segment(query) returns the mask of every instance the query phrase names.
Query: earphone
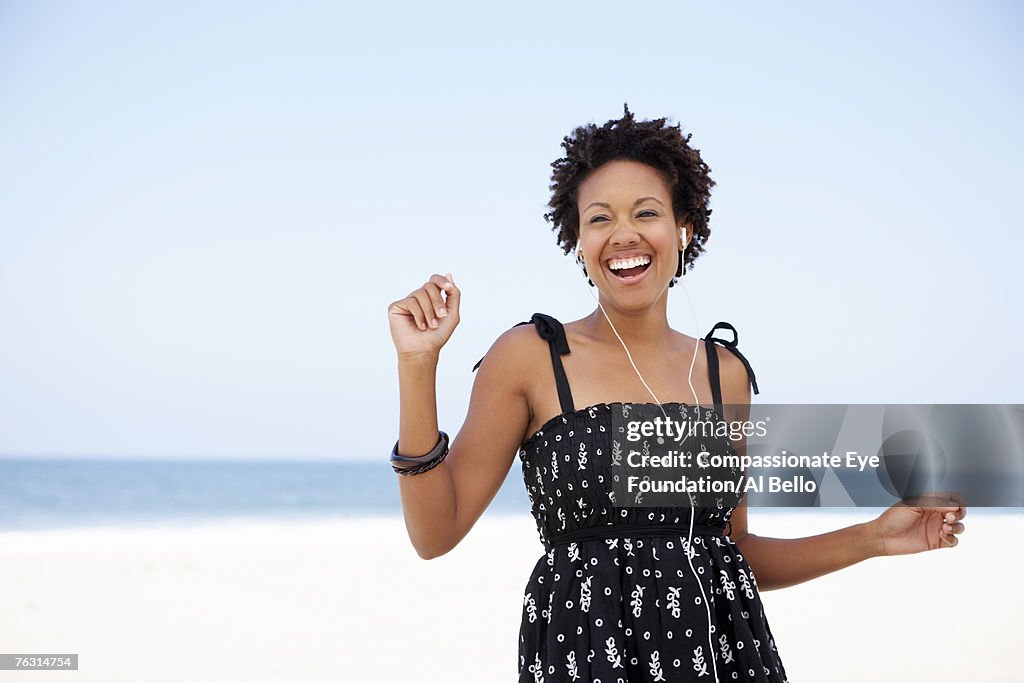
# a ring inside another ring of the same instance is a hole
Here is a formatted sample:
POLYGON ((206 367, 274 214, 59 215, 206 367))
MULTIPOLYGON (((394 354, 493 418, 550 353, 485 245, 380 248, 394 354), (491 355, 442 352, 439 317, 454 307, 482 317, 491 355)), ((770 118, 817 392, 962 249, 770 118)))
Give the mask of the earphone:
MULTIPOLYGON (((687 492, 691 505, 691 511, 689 523, 689 533, 686 554, 689 566, 697 584, 700 589, 707 613, 708 623, 708 640, 710 656, 714 673, 714 681, 718 683, 719 679, 717 673, 716 654, 711 629, 712 623, 710 605, 703 584, 698 577, 693 565, 691 550, 693 545, 693 530, 696 511, 696 507, 692 494, 687 492)), ((600 301, 599 297, 593 292, 593 287, 587 286, 588 290, 597 303, 606 320, 625 351, 631 365, 645 387, 652 396, 667 421, 668 419, 664 407, 656 395, 643 378, 634 361, 625 343, 622 339, 600 301)), ((692 376, 700 343, 699 337, 696 342, 688 376, 688 383, 693 394, 697 410, 699 415, 701 404, 692 383, 692 376)), ((680 283, 690 309, 695 331, 700 329, 694 308, 681 277, 680 283)), ((582 263, 582 254, 578 252, 577 260, 582 263)), ((684 251, 689 242, 688 238, 684 244, 684 251)), ((680 227, 681 238, 685 229, 680 227)))

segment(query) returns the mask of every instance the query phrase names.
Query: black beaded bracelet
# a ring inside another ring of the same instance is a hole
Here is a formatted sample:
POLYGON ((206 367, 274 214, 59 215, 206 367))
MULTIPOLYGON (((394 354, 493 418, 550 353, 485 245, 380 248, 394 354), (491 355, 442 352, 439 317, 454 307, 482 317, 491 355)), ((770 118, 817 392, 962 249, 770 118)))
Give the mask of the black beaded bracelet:
POLYGON ((422 456, 410 457, 397 454, 398 440, 393 448, 390 459, 394 471, 398 474, 405 476, 420 474, 434 468, 444 460, 448 454, 449 436, 443 431, 439 431, 439 441, 430 452, 422 456), (406 463, 412 466, 401 466, 394 463, 406 463))

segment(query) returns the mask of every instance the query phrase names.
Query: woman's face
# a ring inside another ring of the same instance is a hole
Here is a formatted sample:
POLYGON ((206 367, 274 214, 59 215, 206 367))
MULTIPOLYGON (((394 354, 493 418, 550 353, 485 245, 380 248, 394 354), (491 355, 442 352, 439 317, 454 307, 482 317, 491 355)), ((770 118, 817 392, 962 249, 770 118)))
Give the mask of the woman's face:
POLYGON ((612 160, 595 169, 579 186, 578 201, 580 225, 577 249, 581 252, 590 278, 603 293, 618 300, 635 302, 653 302, 664 292, 677 270, 679 254, 687 239, 687 233, 681 231, 673 216, 670 189, 660 171, 643 163, 631 160, 612 160))

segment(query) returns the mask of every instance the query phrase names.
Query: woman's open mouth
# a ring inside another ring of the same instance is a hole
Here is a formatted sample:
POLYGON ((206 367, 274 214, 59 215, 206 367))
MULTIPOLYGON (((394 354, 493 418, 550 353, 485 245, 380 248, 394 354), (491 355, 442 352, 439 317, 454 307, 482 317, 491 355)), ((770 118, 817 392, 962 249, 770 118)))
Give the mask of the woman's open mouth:
POLYGON ((618 258, 611 259, 607 264, 608 269, 612 274, 614 278, 624 283, 633 283, 642 279, 650 268, 652 260, 649 255, 641 255, 624 259, 618 258))

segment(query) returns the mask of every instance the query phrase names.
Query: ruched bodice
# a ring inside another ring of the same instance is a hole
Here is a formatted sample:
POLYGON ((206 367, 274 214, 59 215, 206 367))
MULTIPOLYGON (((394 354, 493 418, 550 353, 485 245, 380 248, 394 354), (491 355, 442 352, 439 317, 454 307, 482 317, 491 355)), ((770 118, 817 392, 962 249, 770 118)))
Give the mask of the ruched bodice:
MULTIPOLYGON (((628 419, 638 405, 627 403, 605 403, 571 411, 552 418, 522 445, 519 452, 524 478, 541 541, 547 550, 562 537, 580 538, 579 532, 606 526, 620 526, 636 533, 654 534, 655 530, 637 531, 637 527, 665 525, 689 525, 691 510, 695 510, 694 526, 711 527, 720 534, 726 529, 733 507, 637 507, 621 505, 626 501, 616 501, 612 483, 617 465, 621 464, 626 441, 621 434, 613 434, 616 410, 623 419, 628 419)), ((670 417, 683 419, 695 409, 683 403, 667 403, 661 405, 670 417)), ((707 447, 713 452, 727 452, 732 450, 728 444, 719 441, 707 447)))

